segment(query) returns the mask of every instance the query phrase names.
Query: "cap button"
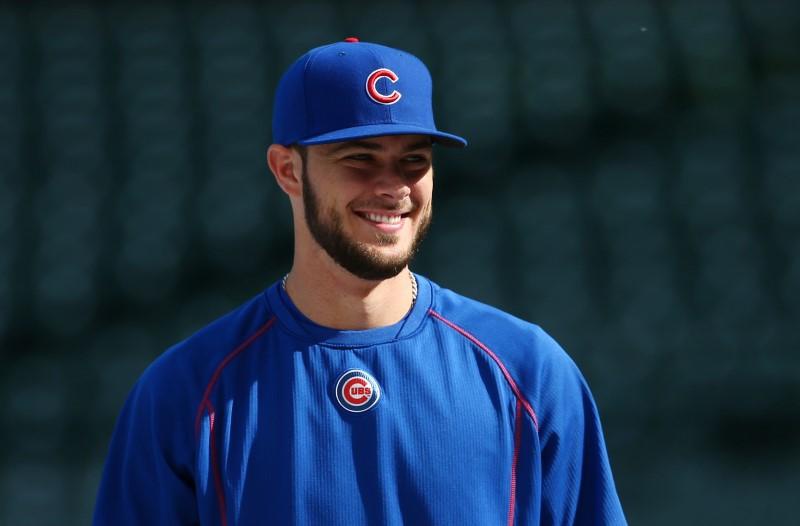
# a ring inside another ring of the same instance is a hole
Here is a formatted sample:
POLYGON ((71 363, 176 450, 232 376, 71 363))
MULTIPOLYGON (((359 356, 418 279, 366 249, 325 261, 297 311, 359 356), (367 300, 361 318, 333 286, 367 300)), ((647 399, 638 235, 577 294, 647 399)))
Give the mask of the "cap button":
POLYGON ((348 37, 344 39, 345 42, 354 43, 360 42, 359 41, 359 39, 355 37, 348 37))

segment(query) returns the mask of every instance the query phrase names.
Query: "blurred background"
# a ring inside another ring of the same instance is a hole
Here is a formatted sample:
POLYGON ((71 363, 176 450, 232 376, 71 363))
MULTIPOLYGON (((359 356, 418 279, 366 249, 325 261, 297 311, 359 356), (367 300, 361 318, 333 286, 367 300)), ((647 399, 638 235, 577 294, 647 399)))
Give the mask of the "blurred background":
POLYGON ((447 286, 540 324, 567 348, 587 376, 600 408, 619 491, 631 524, 796 524, 796 501, 800 484, 800 6, 797 1, 741 0, 550 0, 430 3, 397 1, 382 3, 313 2, 173 5, 25 3, 0 5, 0 403, 0 525, 87 525, 114 421, 129 390, 146 365, 164 349, 259 292, 289 269, 292 242, 289 206, 265 166, 275 85, 282 70, 304 50, 351 36, 401 47, 419 55, 432 69, 439 127, 470 139, 466 151, 437 151, 437 203, 433 230, 413 269, 447 286))

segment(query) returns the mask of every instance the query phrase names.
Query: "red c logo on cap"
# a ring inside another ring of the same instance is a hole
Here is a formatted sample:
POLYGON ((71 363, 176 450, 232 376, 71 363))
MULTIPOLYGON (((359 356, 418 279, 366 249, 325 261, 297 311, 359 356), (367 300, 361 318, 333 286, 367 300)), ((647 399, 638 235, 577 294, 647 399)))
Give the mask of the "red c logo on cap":
POLYGON ((374 101, 381 104, 390 105, 395 103, 402 97, 401 93, 394 89, 389 95, 384 95, 379 92, 376 87, 377 81, 381 78, 387 78, 394 84, 398 79, 398 77, 394 72, 387 68, 381 68, 372 72, 368 77, 366 83, 366 90, 370 98, 374 101))

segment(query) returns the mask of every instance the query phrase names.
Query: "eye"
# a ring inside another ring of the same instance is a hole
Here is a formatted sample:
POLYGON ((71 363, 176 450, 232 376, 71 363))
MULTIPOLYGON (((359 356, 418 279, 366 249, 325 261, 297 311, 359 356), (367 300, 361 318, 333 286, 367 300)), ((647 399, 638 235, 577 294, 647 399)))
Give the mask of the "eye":
POLYGON ((354 154, 351 154, 344 158, 348 160, 359 161, 369 161, 373 160, 371 154, 365 153, 358 153, 354 154))
POLYGON ((428 157, 421 155, 410 155, 403 158, 403 162, 409 164, 415 164, 430 163, 428 157))

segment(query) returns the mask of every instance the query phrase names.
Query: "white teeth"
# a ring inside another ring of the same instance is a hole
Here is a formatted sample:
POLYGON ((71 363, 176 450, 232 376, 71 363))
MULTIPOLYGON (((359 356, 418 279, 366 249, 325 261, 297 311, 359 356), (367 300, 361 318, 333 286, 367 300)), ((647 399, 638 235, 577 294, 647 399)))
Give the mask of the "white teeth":
POLYGON ((365 213, 366 217, 371 221, 379 223, 396 224, 400 223, 402 219, 400 215, 393 216, 381 215, 369 213, 365 213))

